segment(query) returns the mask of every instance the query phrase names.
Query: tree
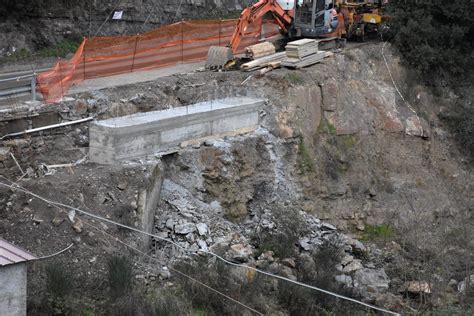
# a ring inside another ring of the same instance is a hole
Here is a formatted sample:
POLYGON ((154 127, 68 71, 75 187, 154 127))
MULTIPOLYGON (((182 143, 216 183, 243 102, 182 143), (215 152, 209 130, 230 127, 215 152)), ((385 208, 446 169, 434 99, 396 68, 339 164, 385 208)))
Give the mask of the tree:
POLYGON ((434 78, 433 76, 439 76, 459 79, 467 75, 473 65, 473 56, 472 52, 474 17, 471 13, 472 4, 467 0, 448 1, 434 0, 427 1, 415 0, 391 0, 388 9, 388 14, 392 17, 390 25, 394 33, 393 43, 399 50, 406 63, 422 74, 425 79, 434 78))

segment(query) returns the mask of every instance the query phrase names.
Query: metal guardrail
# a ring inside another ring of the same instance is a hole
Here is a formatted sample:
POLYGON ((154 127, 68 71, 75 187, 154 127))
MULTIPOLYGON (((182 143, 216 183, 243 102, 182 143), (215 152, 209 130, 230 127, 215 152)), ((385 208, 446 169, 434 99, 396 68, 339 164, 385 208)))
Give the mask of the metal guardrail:
POLYGON ((36 72, 26 75, 8 78, 4 79, 0 79, 0 98, 7 98, 11 97, 28 92, 31 92, 31 101, 37 101, 36 84, 37 73, 36 72), (19 84, 12 87, 1 88, 1 83, 10 83, 13 82, 18 82, 19 84), (32 80, 24 80, 30 78, 32 80))

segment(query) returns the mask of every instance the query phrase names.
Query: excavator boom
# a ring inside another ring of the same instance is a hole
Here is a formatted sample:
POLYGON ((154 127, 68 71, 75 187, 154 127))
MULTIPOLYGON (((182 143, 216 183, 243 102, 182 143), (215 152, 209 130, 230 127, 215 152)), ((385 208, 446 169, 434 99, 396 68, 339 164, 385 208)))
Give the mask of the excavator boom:
POLYGON ((222 47, 216 46, 210 47, 206 64, 206 68, 211 69, 222 69, 229 61, 233 59, 233 55, 237 52, 242 39, 249 26, 261 20, 267 13, 271 12, 282 31, 286 33, 293 22, 294 10, 285 11, 276 0, 260 0, 252 6, 245 9, 241 14, 238 21, 237 26, 232 36, 230 43, 228 47, 222 47))
POLYGON ((270 12, 274 15, 276 23, 280 26, 283 32, 287 32, 293 21, 293 10, 289 11, 285 11, 276 0, 261 0, 251 7, 245 9, 241 14, 235 31, 234 32, 230 42, 230 47, 235 54, 246 31, 249 26, 263 18, 264 15, 270 12))

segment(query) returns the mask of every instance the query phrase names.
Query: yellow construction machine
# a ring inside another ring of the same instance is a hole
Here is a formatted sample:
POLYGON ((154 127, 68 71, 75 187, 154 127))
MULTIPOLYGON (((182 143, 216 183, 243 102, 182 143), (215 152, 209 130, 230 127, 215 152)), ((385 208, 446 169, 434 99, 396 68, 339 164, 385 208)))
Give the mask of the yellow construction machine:
POLYGON ((349 40, 363 41, 367 38, 373 37, 379 34, 380 31, 384 29, 383 23, 388 18, 383 15, 383 5, 382 1, 370 1, 366 0, 362 1, 351 1, 347 0, 340 4, 340 10, 343 14, 346 27, 346 38, 349 40))

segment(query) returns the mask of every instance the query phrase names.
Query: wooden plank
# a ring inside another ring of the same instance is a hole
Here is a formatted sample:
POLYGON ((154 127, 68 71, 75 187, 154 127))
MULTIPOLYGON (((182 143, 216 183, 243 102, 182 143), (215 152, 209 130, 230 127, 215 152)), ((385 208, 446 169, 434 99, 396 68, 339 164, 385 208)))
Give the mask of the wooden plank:
POLYGON ((248 71, 253 70, 260 68, 265 67, 271 63, 283 60, 286 58, 286 52, 279 52, 281 53, 276 53, 271 55, 260 58, 258 58, 254 60, 241 65, 241 69, 248 71))
POLYGON ((245 52, 246 56, 249 58, 253 58, 253 59, 262 57, 267 56, 273 54, 275 54, 276 50, 274 45, 272 43, 268 42, 262 42, 264 43, 260 43, 246 47, 245 52))
POLYGON ((318 52, 318 41, 311 39, 303 39, 298 41, 290 42, 286 47, 286 52, 288 57, 293 58, 303 58, 310 55, 314 54, 318 52))
POLYGON ((293 58, 289 58, 285 59, 282 63, 282 67, 283 66, 290 68, 294 68, 296 69, 305 67, 321 62, 323 59, 333 55, 333 53, 321 51, 316 54, 311 55, 302 59, 293 58))

